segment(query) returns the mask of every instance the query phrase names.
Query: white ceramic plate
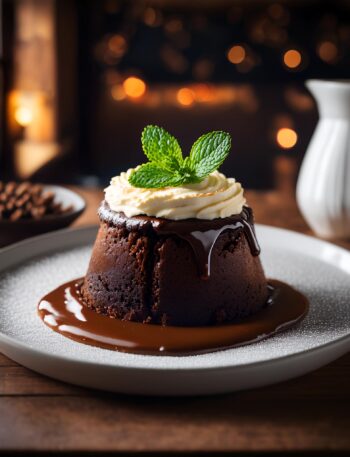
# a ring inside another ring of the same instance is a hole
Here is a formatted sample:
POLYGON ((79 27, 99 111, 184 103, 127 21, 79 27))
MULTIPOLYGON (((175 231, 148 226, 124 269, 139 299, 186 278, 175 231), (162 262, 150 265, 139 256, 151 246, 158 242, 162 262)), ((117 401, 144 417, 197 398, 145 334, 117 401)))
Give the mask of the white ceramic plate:
POLYGON ((165 356, 150 356, 120 353, 79 344, 52 331, 41 322, 36 313, 37 302, 43 295, 64 282, 83 275, 86 269, 97 228, 86 228, 77 230, 67 229, 27 240, 0 251, 0 350, 6 355, 21 364, 43 374, 78 385, 119 392, 153 395, 189 395, 214 394, 261 386, 289 379, 319 368, 347 352, 350 348, 350 253, 331 244, 293 232, 266 226, 257 226, 257 233, 262 249, 262 259, 267 275, 287 282, 308 296, 311 303, 309 315, 301 324, 281 334, 255 344, 208 354, 181 357, 165 356))

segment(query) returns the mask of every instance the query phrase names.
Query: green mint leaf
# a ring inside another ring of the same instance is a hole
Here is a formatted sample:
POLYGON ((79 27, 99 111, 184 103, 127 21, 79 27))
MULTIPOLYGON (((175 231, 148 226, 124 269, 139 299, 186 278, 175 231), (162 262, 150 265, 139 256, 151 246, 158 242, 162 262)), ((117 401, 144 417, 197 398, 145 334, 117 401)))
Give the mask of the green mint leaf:
POLYGON ((179 169, 183 161, 182 152, 178 142, 175 137, 174 137, 161 127, 150 125, 143 130, 141 140, 144 152, 150 162, 154 162, 159 166, 169 171, 175 171, 179 169))
POLYGON ((189 156, 185 157, 185 158, 181 167, 179 170, 179 172, 183 178, 183 184, 189 184, 198 183, 202 181, 202 178, 199 178, 196 174, 196 170, 192 167, 191 163, 190 158, 189 156))
POLYGON ((162 188, 171 186, 174 187, 186 184, 199 183, 208 175, 215 170, 218 169, 228 155, 231 145, 231 139, 229 134, 221 131, 216 131, 208 133, 200 137, 193 145, 189 156, 184 159, 178 142, 175 138, 162 128, 157 126, 149 125, 142 131, 142 146, 149 162, 136 168, 130 176, 129 181, 134 187, 147 188, 162 188))
POLYGON ((183 182, 183 176, 179 173, 175 171, 169 171, 162 168, 156 164, 149 162, 138 167, 133 171, 129 178, 129 183, 135 187, 144 188, 161 188, 171 186, 173 187, 181 185, 183 182))
POLYGON ((188 162, 188 164, 195 174, 201 181, 203 179, 208 175, 219 168, 229 153, 231 146, 231 139, 228 133, 220 131, 214 131, 209 133, 202 135, 192 146, 188 162))

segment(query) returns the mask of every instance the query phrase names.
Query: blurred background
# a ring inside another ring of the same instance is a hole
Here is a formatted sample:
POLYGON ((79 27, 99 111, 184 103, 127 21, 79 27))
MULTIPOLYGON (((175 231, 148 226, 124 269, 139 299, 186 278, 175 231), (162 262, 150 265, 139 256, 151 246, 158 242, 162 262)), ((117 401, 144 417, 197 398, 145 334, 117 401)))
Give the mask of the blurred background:
POLYGON ((29 179, 34 181, 71 183, 94 186, 107 184, 111 176, 144 160, 140 144, 140 132, 147 123, 161 124, 178 138, 186 153, 197 137, 208 130, 221 129, 231 133, 233 140, 232 153, 222 168, 224 172, 242 181, 246 187, 258 189, 294 188, 297 171, 318 118, 314 101, 303 84, 309 78, 350 78, 350 2, 340 0, 324 1, 302 0, 284 1, 180 0, 2 0, 0 4, 1 36, 0 49, 1 179, 29 179))

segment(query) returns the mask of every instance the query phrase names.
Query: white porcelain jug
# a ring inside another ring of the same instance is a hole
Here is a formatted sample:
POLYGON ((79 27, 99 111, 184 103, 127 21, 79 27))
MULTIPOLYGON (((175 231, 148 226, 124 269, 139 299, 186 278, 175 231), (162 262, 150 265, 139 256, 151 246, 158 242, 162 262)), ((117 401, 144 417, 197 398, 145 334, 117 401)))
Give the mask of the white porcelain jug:
POLYGON ((297 185, 297 202, 304 217, 312 229, 320 236, 328 238, 350 238, 350 81, 336 81, 308 80, 306 85, 314 96, 316 100, 319 112, 319 121, 308 148, 301 167, 297 185))

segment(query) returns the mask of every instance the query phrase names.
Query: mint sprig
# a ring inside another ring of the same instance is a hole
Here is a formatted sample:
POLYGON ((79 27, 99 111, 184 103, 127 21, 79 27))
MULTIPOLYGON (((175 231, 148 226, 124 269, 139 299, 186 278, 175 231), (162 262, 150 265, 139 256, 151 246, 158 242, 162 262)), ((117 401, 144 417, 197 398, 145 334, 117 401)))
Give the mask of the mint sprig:
POLYGON ((214 131, 209 133, 202 135, 192 146, 189 158, 189 166, 194 169, 198 178, 202 179, 204 178, 213 171, 218 169, 222 164, 226 158, 231 147, 231 139, 229 134, 221 131, 214 131))
POLYGON ((149 125, 143 130, 141 139, 143 150, 149 161, 149 162, 138 167, 132 172, 129 178, 129 183, 135 187, 146 188, 154 188, 173 187, 200 182, 212 172, 219 168, 229 153, 231 146, 231 139, 228 133, 221 131, 214 131, 203 135, 195 141, 188 156, 184 159, 177 139, 171 135, 161 127, 149 125))
POLYGON ((141 136, 142 148, 149 161, 157 164, 163 168, 170 171, 177 171, 183 162, 182 152, 179 144, 176 138, 160 127, 156 126, 148 126, 144 128, 141 136))
POLYGON ((148 162, 136 168, 133 172, 129 178, 129 182, 135 187, 148 188, 161 188, 171 186, 177 186, 183 184, 183 178, 181 174, 175 171, 170 171, 163 168, 157 164, 152 162, 148 162))

